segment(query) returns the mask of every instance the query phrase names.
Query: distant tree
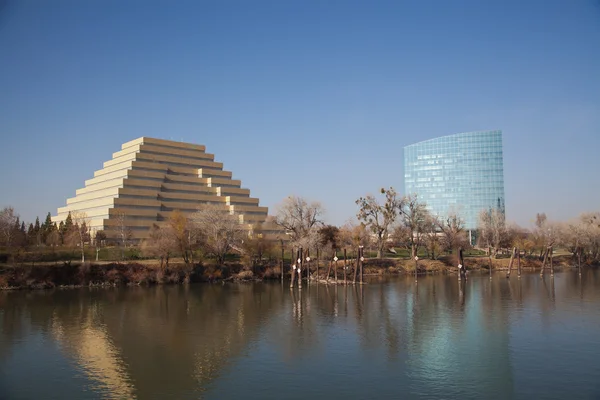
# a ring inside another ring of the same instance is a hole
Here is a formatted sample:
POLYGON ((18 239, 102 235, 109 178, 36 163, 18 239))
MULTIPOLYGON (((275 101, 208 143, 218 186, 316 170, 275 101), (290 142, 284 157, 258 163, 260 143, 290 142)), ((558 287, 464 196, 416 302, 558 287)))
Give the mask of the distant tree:
POLYGON ((42 232, 40 224, 39 217, 36 217, 35 223, 34 226, 34 243, 37 247, 38 246, 42 244, 42 232))
POLYGON ((339 231, 340 245, 345 248, 355 249, 360 246, 367 247, 372 244, 372 237, 370 232, 364 224, 356 224, 350 221, 342 226, 339 231))
POLYGON ((73 221, 72 216, 70 211, 64 221, 64 224, 61 220, 62 228, 59 224, 59 228, 61 235, 62 240, 64 244, 67 244, 69 238, 67 237, 72 230, 73 226, 73 221))
POLYGON ((385 245, 390 233, 390 229, 397 217, 398 213, 402 207, 402 201, 398 199, 396 191, 391 187, 387 189, 382 188, 379 192, 385 196, 385 202, 381 205, 375 196, 369 195, 362 197, 354 202, 360 207, 357 216, 358 220, 375 236, 378 258, 382 258, 385 245))
POLYGON ((27 239, 27 243, 30 245, 35 245, 35 238, 34 227, 33 223, 30 223, 28 228, 27 231, 26 237, 27 239))
POLYGON ((195 234, 205 254, 214 256, 219 264, 223 264, 225 260, 225 256, 234 248, 240 249, 243 240, 248 239, 248 232, 239 222, 238 216, 216 206, 209 205, 205 205, 192 215, 191 221, 195 234))
POLYGON ((58 230, 60 238, 61 244, 64 243, 64 238, 66 231, 63 221, 60 221, 58 228, 58 230))
POLYGON ((408 234, 408 243, 410 244, 411 254, 411 258, 416 257, 419 249, 423 244, 424 235, 428 227, 429 213, 427 210, 425 202, 419 201, 418 196, 414 194, 410 195, 404 196, 399 205, 399 221, 402 226, 404 226, 408 234))
POLYGON ((85 212, 74 211, 74 212, 68 214, 71 218, 71 226, 69 230, 66 235, 67 243, 72 246, 76 246, 80 248, 81 254, 81 259, 82 263, 85 262, 85 244, 90 241, 89 224, 89 220, 85 212))
POLYGON ((507 234, 507 230, 505 222, 505 217, 501 210, 497 208, 487 210, 482 210, 479 215, 478 229, 479 231, 479 247, 491 248, 493 250, 492 255, 496 257, 503 243, 505 242, 507 234))
POLYGON ((318 230, 320 238, 320 245, 324 247, 329 246, 334 250, 340 248, 340 230, 337 226, 331 225, 324 225, 318 230))
POLYGON ((432 260, 436 260, 436 252, 439 253, 441 249, 441 230, 439 227, 440 223, 440 219, 436 216, 430 214, 425 221, 424 226, 424 237, 423 241, 427 252, 432 260))
POLYGON ((17 232, 15 229, 15 224, 17 223, 18 217, 15 213, 13 207, 4 207, 0 212, 0 246, 4 246, 8 248, 12 247, 14 243, 15 236, 17 232))
POLYGON ((60 235, 58 231, 53 229, 53 231, 52 229, 48 235, 47 235, 45 244, 53 248, 59 246, 61 241, 60 239, 60 235))
POLYGON ((144 255, 157 258, 160 260, 160 268, 168 269, 169 260, 173 253, 177 251, 177 245, 174 234, 171 231, 171 227, 161 228, 155 224, 154 224, 150 230, 148 238, 142 241, 141 248, 144 255))
POLYGON ((276 245, 275 241, 268 236, 265 231, 262 224, 254 224, 248 236, 243 235, 243 239, 241 241, 241 245, 242 251, 245 261, 253 264, 260 264, 264 257, 270 257, 274 256, 276 245))
POLYGON ((323 223, 321 219, 324 213, 324 207, 318 202, 310 202, 304 198, 296 196, 290 196, 277 206, 276 210, 275 223, 281 227, 290 236, 292 246, 304 247, 306 249, 318 246, 319 235, 318 232, 323 223))
POLYGON ((196 235, 190 220, 181 212, 178 210, 174 210, 168 221, 171 234, 172 234, 177 247, 186 265, 193 263, 193 252, 196 241, 196 235))
POLYGON ((452 213, 444 218, 440 218, 438 227, 443 234, 441 239, 445 249, 450 250, 457 254, 459 248, 464 248, 469 246, 469 242, 464 228, 465 226, 464 220, 456 213, 452 213))
POLYGON ((121 248, 122 256, 124 251, 127 246, 133 235, 132 231, 128 224, 128 217, 126 213, 122 211, 117 211, 115 218, 116 223, 113 227, 113 229, 116 233, 116 237, 118 238, 121 248))

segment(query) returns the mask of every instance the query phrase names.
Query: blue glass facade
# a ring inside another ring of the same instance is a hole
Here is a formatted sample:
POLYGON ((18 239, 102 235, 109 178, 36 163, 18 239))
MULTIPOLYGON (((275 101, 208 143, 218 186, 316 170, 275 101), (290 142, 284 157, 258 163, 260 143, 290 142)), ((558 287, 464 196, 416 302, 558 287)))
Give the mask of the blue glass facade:
POLYGON ((417 194, 421 200, 427 203, 428 209, 435 215, 445 216, 450 212, 457 212, 465 221, 465 227, 468 231, 477 229, 478 216, 481 210, 499 207, 504 210, 504 192, 502 131, 491 131, 460 133, 421 142, 404 147, 405 194, 417 194))

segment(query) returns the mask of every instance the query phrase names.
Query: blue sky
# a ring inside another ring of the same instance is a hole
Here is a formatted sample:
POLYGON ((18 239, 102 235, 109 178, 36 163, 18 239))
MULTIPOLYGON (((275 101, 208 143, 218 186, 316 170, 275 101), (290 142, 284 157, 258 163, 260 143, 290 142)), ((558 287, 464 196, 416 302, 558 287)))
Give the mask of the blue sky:
POLYGON ((55 211, 125 142, 143 135, 203 144, 270 210, 291 193, 322 202, 327 210, 326 221, 339 225, 356 214, 355 199, 386 185, 403 190, 402 146, 444 135, 474 130, 502 129, 504 137, 506 207, 508 219, 527 226, 539 211, 556 220, 569 219, 584 211, 599 210, 600 184, 600 0, 344 1, 134 1, 90 0, 22 1, 0 0, 0 131, 3 152, 0 158, 0 206, 13 205, 27 222, 55 211))

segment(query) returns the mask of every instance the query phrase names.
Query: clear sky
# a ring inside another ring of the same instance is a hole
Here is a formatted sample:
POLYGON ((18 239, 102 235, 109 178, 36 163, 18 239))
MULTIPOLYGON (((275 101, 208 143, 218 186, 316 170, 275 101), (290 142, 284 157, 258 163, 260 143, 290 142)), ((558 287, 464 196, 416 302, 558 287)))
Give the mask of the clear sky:
POLYGON ((536 212, 546 212, 551 219, 566 220, 584 211, 600 210, 600 0, 308 1, 237 1, 45 0, 23 1, 0 0, 0 206, 13 205, 27 222, 60 208, 125 142, 143 135, 203 144, 270 210, 288 195, 295 194, 324 203, 328 223, 341 224, 356 214, 355 199, 386 185, 403 190, 403 146, 431 138, 466 131, 502 129, 504 137, 506 209, 508 219, 528 226, 536 212))

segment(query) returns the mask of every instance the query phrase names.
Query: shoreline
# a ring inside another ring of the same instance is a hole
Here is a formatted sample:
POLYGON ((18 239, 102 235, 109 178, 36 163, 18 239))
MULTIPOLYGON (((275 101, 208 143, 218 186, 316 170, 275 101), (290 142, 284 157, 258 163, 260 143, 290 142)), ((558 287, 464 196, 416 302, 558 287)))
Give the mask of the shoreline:
MULTIPOLYGON (((167 268, 160 268, 153 259, 147 262, 109 263, 97 263, 90 262, 53 265, 43 264, 14 266, 0 265, 0 290, 76 289, 85 287, 106 288, 129 286, 177 285, 192 283, 241 282, 281 280, 280 265, 260 266, 250 269, 245 268, 240 264, 229 264, 221 266, 197 264, 187 265, 180 263, 173 263, 167 268)), ((363 273, 364 277, 414 275, 414 261, 406 259, 369 259, 364 262, 363 273)), ((419 260, 418 276, 442 273, 457 275, 457 268, 451 264, 453 257, 448 256, 435 260, 419 260)), ((472 257, 464 260, 469 272, 485 273, 489 272, 489 257, 472 257)), ((576 269, 570 256, 557 256, 553 262, 554 270, 576 269)), ((521 260, 521 271, 540 271, 542 262, 537 259, 529 258, 521 260)), ((492 272, 508 271, 509 258, 492 259, 492 272)), ((327 284, 325 276, 328 266, 320 264, 318 277, 314 276, 317 267, 311 264, 312 282, 318 281, 327 284)), ((343 280, 343 263, 338 263, 338 282, 343 280)), ((582 264, 582 268, 596 268, 598 265, 582 264)), ((515 261, 511 274, 517 274, 517 266, 515 261)), ((332 271, 328 284, 335 284, 332 271)), ((550 267, 546 264, 546 273, 550 274, 550 267)))

